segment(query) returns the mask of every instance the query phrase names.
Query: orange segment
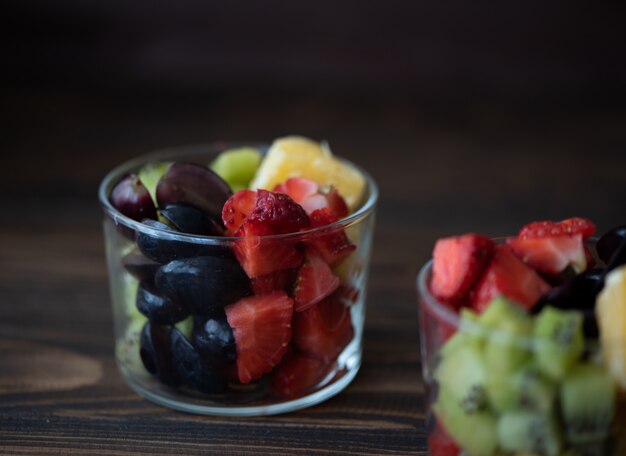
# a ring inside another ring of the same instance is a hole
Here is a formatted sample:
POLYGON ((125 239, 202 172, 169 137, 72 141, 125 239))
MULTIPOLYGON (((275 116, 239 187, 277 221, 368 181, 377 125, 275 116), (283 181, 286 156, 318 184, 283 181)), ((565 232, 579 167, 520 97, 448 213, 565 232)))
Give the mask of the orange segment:
POLYGON ((250 185, 250 189, 255 190, 260 188, 272 190, 277 184, 281 184, 291 177, 301 177, 313 180, 321 185, 334 185, 352 212, 359 203, 365 186, 365 180, 359 171, 337 159, 327 147, 323 147, 320 143, 298 136, 288 136, 274 141, 250 185))

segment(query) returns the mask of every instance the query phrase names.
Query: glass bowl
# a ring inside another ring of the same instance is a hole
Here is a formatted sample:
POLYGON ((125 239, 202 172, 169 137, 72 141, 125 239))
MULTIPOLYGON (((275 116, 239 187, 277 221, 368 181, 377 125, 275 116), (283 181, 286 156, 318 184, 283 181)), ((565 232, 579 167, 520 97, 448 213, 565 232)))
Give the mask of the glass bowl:
MULTIPOLYGON (((152 162, 193 162, 207 165, 223 150, 243 146, 239 144, 216 143, 161 150, 126 162, 112 170, 103 180, 99 189, 99 199, 104 212, 104 236, 114 322, 115 358, 120 373, 129 386, 140 395, 156 403, 182 411, 208 415, 251 416, 284 413, 317 404, 342 391, 356 376, 362 360, 362 340, 368 275, 378 189, 370 175, 355 165, 342 160, 362 173, 366 182, 364 194, 355 211, 345 218, 329 225, 300 232, 252 238, 267 253, 288 249, 308 255, 309 250, 335 236, 346 236, 354 246, 348 255, 329 263, 340 284, 332 294, 308 309, 292 312, 289 344, 276 355, 274 367, 259 378, 242 378, 237 363, 240 346, 232 350, 233 358, 217 360, 195 335, 210 321, 227 322, 223 308, 266 292, 252 290, 250 281, 238 264, 235 249, 248 238, 191 235, 146 225, 126 217, 113 207, 109 200, 112 189, 121 178, 152 162), (138 302, 160 293, 174 298, 187 310, 176 316, 176 322, 150 320, 138 310, 138 302), (210 288, 219 286, 226 291, 218 305, 208 308, 205 303, 215 299, 210 288), (144 261, 147 254, 152 260, 144 261)), ((281 299, 292 295, 292 288, 281 292, 281 299)), ((267 146, 252 145, 263 151, 267 146)))
POLYGON ((616 456, 626 454, 626 398, 618 390, 601 359, 602 348, 597 340, 584 340, 577 363, 559 380, 546 375, 545 360, 538 361, 541 342, 531 336, 522 337, 500 329, 490 329, 468 317, 463 317, 433 296, 429 287, 432 271, 432 259, 422 267, 417 277, 422 373, 428 390, 427 413, 429 454, 436 456, 520 456, 524 455, 543 456, 616 456))

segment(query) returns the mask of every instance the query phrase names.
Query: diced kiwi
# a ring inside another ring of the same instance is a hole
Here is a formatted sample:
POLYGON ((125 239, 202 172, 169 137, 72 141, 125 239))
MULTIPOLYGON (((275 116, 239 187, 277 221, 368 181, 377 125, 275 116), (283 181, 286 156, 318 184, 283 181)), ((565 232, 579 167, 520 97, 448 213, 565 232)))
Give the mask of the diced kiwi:
POLYGON ((533 331, 533 320, 521 307, 503 297, 497 297, 489 304, 486 311, 479 317, 478 321, 486 329, 487 339, 484 349, 484 364, 490 376, 506 376, 528 362, 532 355, 530 347, 530 337, 533 331))
POLYGON ((489 375, 486 384, 486 389, 490 405, 497 411, 501 413, 507 411, 524 410, 548 413, 554 409, 555 401, 557 394, 557 386, 540 371, 534 364, 530 363, 522 367, 510 375, 498 376, 489 375))
POLYGON ((503 326, 506 321, 511 320, 515 321, 528 315, 526 311, 521 307, 503 296, 498 296, 486 305, 486 309, 478 318, 479 323, 487 328, 498 328, 503 326))
POLYGON ((482 350, 484 341, 483 329, 478 322, 478 316, 473 312, 466 308, 462 308, 460 314, 460 321, 459 328, 455 334, 449 339, 446 342, 440 349, 440 354, 443 358, 462 346, 471 345, 478 350, 482 350))
POLYGON ((152 199, 156 205, 156 188, 160 179, 167 171, 171 164, 171 162, 148 162, 139 170, 138 175, 140 180, 149 192, 152 199))
POLYGON ((542 371, 555 380, 560 380, 564 378, 570 368, 576 363, 583 351, 584 340, 583 331, 583 317, 580 312, 569 310, 560 310, 547 305, 536 318, 534 335, 535 339, 535 360, 542 371))
POLYGON ((455 350, 442 357, 441 362, 437 368, 434 375, 441 388, 448 390, 463 410, 469 414, 485 409, 487 405, 485 386, 486 373, 480 351, 474 346, 469 344, 464 346, 460 346, 455 350))
POLYGON ((233 192, 247 188, 260 165, 262 157, 260 151, 254 148, 248 147, 227 150, 221 153, 210 165, 211 169, 229 184, 233 192))
POLYGON ((552 415, 538 412, 524 411, 515 411, 502 414, 499 418, 497 428, 497 433, 500 447, 507 451, 524 451, 549 456, 558 456, 562 447, 562 439, 557 421, 552 415))
POLYGON ((459 403, 455 396, 445 389, 441 389, 436 402, 433 406, 433 410, 449 434, 459 446, 463 448, 465 452, 472 456, 492 456, 496 453, 497 447, 497 419, 492 413, 485 411, 468 414, 459 403))
POLYGON ((575 365, 562 382, 560 390, 560 397, 561 413, 567 441, 573 444, 582 444, 601 441, 608 436, 615 412, 616 386, 614 381, 603 366, 589 363, 575 365))

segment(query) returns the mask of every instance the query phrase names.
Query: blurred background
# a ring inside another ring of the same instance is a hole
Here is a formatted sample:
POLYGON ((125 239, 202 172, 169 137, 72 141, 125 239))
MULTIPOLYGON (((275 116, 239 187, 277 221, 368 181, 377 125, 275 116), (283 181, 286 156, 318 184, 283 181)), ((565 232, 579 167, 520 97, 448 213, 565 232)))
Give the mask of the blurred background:
POLYGON ((76 223, 98 224, 97 183, 117 162, 160 147, 226 139, 266 141, 291 132, 329 141, 335 152, 362 164, 380 181, 382 194, 377 248, 397 254, 407 278, 428 254, 435 237, 465 230, 480 230, 493 235, 508 233, 532 219, 561 218, 577 215, 592 217, 602 230, 624 221, 626 133, 626 4, 527 1, 522 3, 390 0, 383 2, 182 1, 166 2, 5 0, 2 4, 2 95, 4 176, 0 198, 5 218, 37 220, 62 210, 76 223), (37 176, 16 195, 10 188, 30 174, 37 176), (63 209, 42 201, 42 195, 64 197, 63 209), (405 238, 403 243, 386 241, 391 234, 405 238), (62 178, 71 167, 72 179, 62 178))

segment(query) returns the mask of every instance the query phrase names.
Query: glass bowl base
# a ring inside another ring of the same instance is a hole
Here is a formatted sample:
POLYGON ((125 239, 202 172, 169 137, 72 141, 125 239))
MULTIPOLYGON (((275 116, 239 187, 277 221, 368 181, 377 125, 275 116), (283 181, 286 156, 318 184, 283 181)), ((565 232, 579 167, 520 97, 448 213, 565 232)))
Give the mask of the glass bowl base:
POLYGON ((309 407, 320 403, 334 396, 346 388, 355 377, 361 366, 361 353, 354 353, 344 358, 343 367, 334 373, 334 377, 340 376, 334 379, 325 386, 301 397, 280 402, 273 401, 266 404, 260 402, 249 404, 223 404, 191 396, 186 397, 172 389, 173 393, 166 393, 164 389, 170 389, 165 387, 157 392, 152 388, 148 388, 144 382, 135 380, 132 376, 125 375, 124 371, 120 370, 127 384, 138 394, 151 402, 173 409, 189 413, 218 416, 265 416, 286 413, 309 407))

